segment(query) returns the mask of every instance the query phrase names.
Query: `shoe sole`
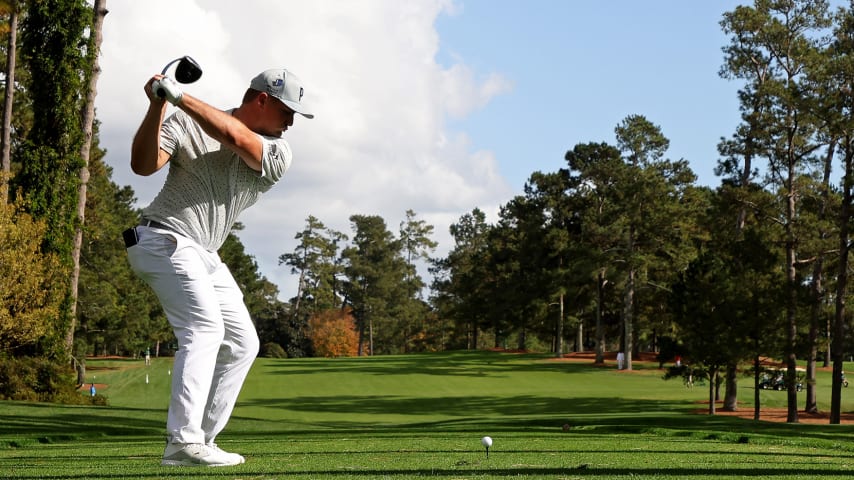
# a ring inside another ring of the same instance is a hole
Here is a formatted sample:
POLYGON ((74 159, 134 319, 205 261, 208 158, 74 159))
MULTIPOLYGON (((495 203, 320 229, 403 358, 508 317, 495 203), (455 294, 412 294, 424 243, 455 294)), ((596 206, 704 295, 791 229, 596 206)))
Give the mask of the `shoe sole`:
POLYGON ((229 463, 209 464, 199 462, 195 462, 188 460, 162 460, 161 463, 162 466, 175 466, 198 467, 220 467, 235 466, 240 464, 244 462, 233 463, 229 463))

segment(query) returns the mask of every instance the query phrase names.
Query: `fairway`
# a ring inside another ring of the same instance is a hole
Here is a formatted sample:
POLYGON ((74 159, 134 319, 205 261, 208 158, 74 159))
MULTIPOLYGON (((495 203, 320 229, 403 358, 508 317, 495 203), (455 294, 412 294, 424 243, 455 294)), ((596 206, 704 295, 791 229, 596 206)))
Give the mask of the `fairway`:
MULTIPOLYGON (((545 355, 486 352, 443 353, 336 359, 257 359, 229 425, 217 440, 223 448, 246 455, 246 465, 208 469, 160 467, 172 359, 155 359, 149 368, 140 360, 89 360, 87 376, 110 401, 108 407, 84 407, 4 402, 0 414, 0 477, 15 479, 151 479, 184 478, 253 479, 302 478, 308 479, 437 478, 457 479, 530 478, 646 478, 665 479, 776 478, 783 479, 848 478, 854 466, 854 428, 850 425, 783 424, 697 414, 708 394, 706 384, 687 388, 678 380, 664 381, 656 364, 636 363, 633 372, 618 372, 613 365, 595 366, 587 362, 556 361, 545 355), (487 434, 495 440, 488 457, 479 439, 487 434)), ((829 410, 829 372, 819 372, 819 408, 829 410)), ((753 389, 749 377, 740 380, 741 409, 752 411, 753 389)), ((785 406, 785 392, 761 390, 762 405, 785 406)), ((843 412, 854 410, 848 389, 843 389, 843 412)))

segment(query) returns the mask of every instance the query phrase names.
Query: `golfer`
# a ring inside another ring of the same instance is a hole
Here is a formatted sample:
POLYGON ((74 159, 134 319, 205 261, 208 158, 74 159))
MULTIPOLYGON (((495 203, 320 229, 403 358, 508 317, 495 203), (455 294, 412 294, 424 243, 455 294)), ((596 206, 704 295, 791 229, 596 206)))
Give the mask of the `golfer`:
POLYGON ((229 419, 240 390, 259 349, 259 341, 239 287, 217 253, 241 212, 252 205, 284 175, 292 160, 291 148, 281 135, 294 123, 295 114, 313 118, 303 107, 304 86, 299 79, 286 69, 271 69, 253 77, 239 107, 224 112, 182 91, 176 82, 162 75, 154 75, 144 86, 150 104, 132 143, 131 166, 135 173, 147 177, 169 164, 168 173, 160 193, 142 212, 141 224, 123 232, 131 267, 156 293, 177 339, 167 423, 167 441, 161 465, 222 466, 244 463, 244 456, 219 449, 214 441, 229 419), (165 120, 168 101, 178 109, 165 120))

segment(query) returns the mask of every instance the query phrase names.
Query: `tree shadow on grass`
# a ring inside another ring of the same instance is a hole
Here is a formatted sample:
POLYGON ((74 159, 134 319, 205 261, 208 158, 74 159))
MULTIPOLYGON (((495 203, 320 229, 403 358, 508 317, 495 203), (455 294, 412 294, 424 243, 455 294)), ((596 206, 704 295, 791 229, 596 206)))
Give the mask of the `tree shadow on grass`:
POLYGON ((619 398, 588 398, 576 397, 569 399, 563 397, 531 395, 501 396, 450 396, 428 397, 356 395, 345 396, 337 395, 269 399, 252 399, 240 402, 241 406, 259 406, 305 412, 421 416, 419 415, 460 417, 481 416, 493 419, 497 416, 532 416, 566 414, 608 414, 664 411, 672 408, 673 402, 619 398))
POLYGON ((317 358, 270 360, 266 363, 267 373, 286 375, 307 375, 320 373, 340 373, 357 372, 361 374, 387 375, 392 374, 417 374, 447 376, 467 376, 476 377, 507 372, 522 372, 551 371, 565 373, 575 373, 588 370, 591 365, 584 363, 566 363, 546 362, 552 357, 544 354, 508 354, 486 351, 457 351, 459 352, 424 353, 416 355, 387 356, 322 359, 317 358))
MULTIPOLYGON (((565 423, 576 434, 652 434, 664 437, 690 437, 736 443, 765 442, 769 438, 809 439, 839 443, 840 434, 851 434, 850 427, 834 425, 810 425, 757 422, 731 417, 693 414, 690 402, 685 404, 684 414, 679 413, 679 406, 675 402, 624 398, 575 397, 570 399, 555 396, 549 397, 530 395, 504 396, 467 396, 419 397, 356 395, 338 397, 300 397, 241 401, 241 406, 273 408, 317 415, 313 418, 328 418, 328 420, 312 420, 305 428, 337 429, 352 432, 400 432, 424 429, 448 429, 458 431, 560 431, 565 423)), ((263 422, 262 418, 236 417, 246 421, 263 422)), ((286 413, 278 418, 289 418, 286 413)))
POLYGON ((50 404, 5 402, 4 407, 0 412, 0 444, 12 445, 30 439, 43 443, 109 436, 116 436, 120 437, 162 435, 165 413, 159 410, 151 410, 108 407, 73 406, 50 404))

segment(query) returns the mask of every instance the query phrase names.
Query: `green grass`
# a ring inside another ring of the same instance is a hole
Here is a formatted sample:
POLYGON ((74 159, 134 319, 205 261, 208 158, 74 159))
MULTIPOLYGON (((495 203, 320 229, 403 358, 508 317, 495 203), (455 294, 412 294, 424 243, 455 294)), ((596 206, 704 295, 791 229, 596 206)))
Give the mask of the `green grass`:
MULTIPOLYGON (((98 392, 109 397, 110 407, 65 406, 11 402, 0 403, 0 478, 21 479, 204 479, 401 479, 428 477, 451 479, 546 478, 550 479, 625 478, 672 479, 768 478, 781 479, 847 478, 854 467, 854 426, 783 424, 697 414, 708 394, 705 385, 686 389, 679 380, 663 381, 656 364, 636 364, 632 374, 585 363, 556 362, 543 355, 519 355, 488 352, 454 352, 450 353, 343 359, 259 359, 253 368, 228 427, 217 440, 223 448, 245 454, 245 465, 212 469, 161 467, 158 462, 162 453, 171 364, 170 359, 156 359, 149 368, 141 361, 119 360, 89 361, 88 380, 109 385, 98 392), (486 434, 495 441, 488 458, 479 441, 486 434)), ((819 407, 829 409, 829 372, 819 372, 819 407)), ((785 406, 785 392, 761 391, 763 406, 785 406)), ((739 391, 742 408, 751 410, 754 391, 745 378, 739 391)), ((843 390, 843 411, 854 410, 848 389, 843 390)))

